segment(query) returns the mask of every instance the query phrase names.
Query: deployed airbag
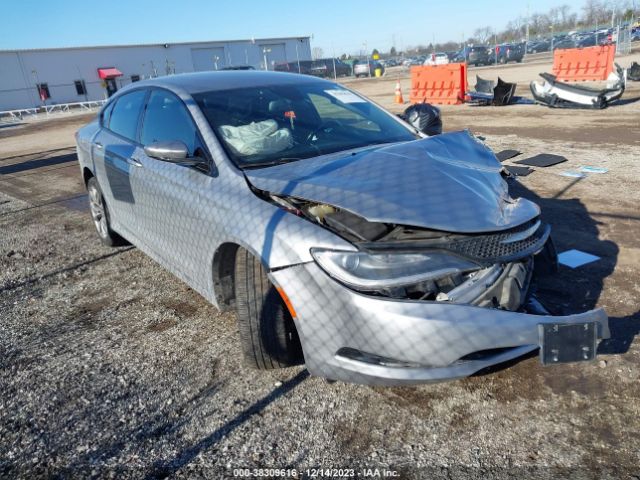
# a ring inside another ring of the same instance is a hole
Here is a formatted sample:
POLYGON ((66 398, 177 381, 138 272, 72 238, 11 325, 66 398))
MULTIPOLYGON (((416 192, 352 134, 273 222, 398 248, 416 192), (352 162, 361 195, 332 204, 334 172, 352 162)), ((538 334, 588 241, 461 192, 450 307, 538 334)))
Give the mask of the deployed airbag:
POLYGON ((253 122, 250 124, 236 127, 229 125, 224 125, 219 128, 221 134, 226 143, 240 155, 270 154, 279 152, 291 147, 293 143, 291 132, 286 128, 278 129, 278 123, 274 120, 266 120, 259 122, 253 122))

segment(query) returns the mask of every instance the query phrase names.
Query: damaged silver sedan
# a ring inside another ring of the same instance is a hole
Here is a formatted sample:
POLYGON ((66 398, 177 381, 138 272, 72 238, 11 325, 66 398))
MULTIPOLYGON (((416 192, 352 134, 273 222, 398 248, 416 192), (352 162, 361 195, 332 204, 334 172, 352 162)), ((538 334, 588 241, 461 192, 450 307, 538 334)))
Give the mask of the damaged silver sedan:
POLYGON ((428 136, 361 96, 334 83, 305 76, 267 72, 214 72, 173 76, 136 83, 110 99, 96 119, 77 133, 78 156, 98 234, 104 244, 133 243, 221 309, 236 308, 243 354, 251 365, 264 369, 305 363, 310 373, 335 380, 386 385, 428 382, 461 377, 539 349, 543 364, 594 359, 598 339, 608 337, 608 321, 603 309, 567 316, 551 316, 529 292, 534 269, 553 269, 555 258, 549 227, 540 220, 540 208, 529 200, 510 198, 503 168, 490 150, 466 131, 428 136))

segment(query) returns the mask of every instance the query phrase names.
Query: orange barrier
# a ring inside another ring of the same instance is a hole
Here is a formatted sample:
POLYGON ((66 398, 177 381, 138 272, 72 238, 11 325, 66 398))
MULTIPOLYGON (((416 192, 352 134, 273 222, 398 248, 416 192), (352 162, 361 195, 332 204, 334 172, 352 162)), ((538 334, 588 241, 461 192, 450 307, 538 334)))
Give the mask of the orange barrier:
POLYGON ((430 66, 419 66, 411 68, 411 83, 410 102, 415 103, 427 102, 434 104, 456 104, 463 103, 466 89, 467 67, 466 63, 454 63, 449 64, 430 66))
POLYGON ((613 66, 615 51, 615 45, 607 45, 582 48, 558 50, 554 52, 553 74, 561 81, 591 81, 606 80, 609 75, 613 70, 613 66))

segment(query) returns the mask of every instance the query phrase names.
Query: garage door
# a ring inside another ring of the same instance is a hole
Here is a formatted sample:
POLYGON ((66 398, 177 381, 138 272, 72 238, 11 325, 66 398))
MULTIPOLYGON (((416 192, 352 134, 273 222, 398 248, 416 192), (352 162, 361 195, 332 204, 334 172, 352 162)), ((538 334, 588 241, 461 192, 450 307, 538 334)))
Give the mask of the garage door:
MULTIPOLYGON (((263 55, 264 49, 271 50, 266 53, 267 61, 269 70, 273 70, 273 64, 287 62, 286 58, 285 43, 280 43, 278 44, 262 44, 259 46, 261 55, 263 55)), ((260 65, 264 68, 264 55, 260 65)))
POLYGON ((210 71, 216 69, 216 62, 217 64, 217 68, 220 69, 226 66, 226 61, 224 47, 214 47, 212 48, 195 48, 191 50, 194 71, 210 71))

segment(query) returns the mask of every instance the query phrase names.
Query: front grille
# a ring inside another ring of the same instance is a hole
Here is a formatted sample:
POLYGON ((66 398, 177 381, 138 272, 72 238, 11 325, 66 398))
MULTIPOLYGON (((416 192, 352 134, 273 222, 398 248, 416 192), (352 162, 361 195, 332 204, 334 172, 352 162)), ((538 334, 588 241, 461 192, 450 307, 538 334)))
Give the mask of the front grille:
POLYGON ((470 236, 451 240, 445 243, 441 244, 441 248, 452 251, 468 258, 486 261, 509 261, 535 253, 542 248, 548 237, 550 229, 548 225, 540 224, 538 228, 530 235, 512 242, 512 238, 518 238, 517 234, 524 232, 533 227, 539 221, 535 219, 520 226, 504 231, 493 233, 470 236))
POLYGON ((542 249, 550 234, 550 227, 536 218, 516 227, 498 232, 475 234, 449 234, 433 230, 424 230, 411 227, 399 226, 383 238, 372 242, 358 242, 358 246, 365 251, 372 252, 393 250, 416 251, 423 251, 431 249, 447 250, 474 261, 485 265, 501 262, 509 262, 521 259, 534 254, 542 249))

